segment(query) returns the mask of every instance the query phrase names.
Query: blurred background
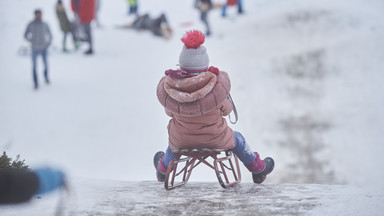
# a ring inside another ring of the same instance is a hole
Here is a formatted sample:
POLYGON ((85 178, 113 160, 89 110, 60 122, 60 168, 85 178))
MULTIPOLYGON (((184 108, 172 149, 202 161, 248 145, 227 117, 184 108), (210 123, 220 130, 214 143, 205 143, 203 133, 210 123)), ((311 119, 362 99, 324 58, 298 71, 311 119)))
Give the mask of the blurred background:
MULTIPOLYGON (((207 31, 193 0, 137 0, 137 14, 129 14, 130 7, 127 0, 98 0, 97 21, 92 21, 93 55, 84 55, 89 45, 85 42, 79 42, 79 48, 75 49, 71 36, 67 37, 67 51, 63 52, 62 42, 63 38, 55 8, 57 0, 1 0, 0 5, 0 30, 2 37, 0 41, 0 150, 14 159, 18 154, 31 168, 46 164, 62 167, 71 177, 111 179, 129 181, 156 180, 152 159, 155 153, 166 148, 168 140, 167 125, 169 120, 156 97, 156 87, 165 70, 176 67, 182 46, 180 39, 185 32, 192 29, 207 31), (42 10, 42 19, 50 28, 53 38, 48 54, 50 85, 43 83, 43 64, 39 57, 38 62, 39 89, 33 89, 30 44, 23 38, 27 26, 34 18, 34 11, 37 7, 42 10), (150 31, 127 28, 137 17, 146 14, 155 19, 164 13, 172 33, 166 37, 156 36, 150 31)), ((259 152, 262 158, 270 156, 276 160, 276 168, 267 181, 274 183, 380 184, 384 174, 382 169, 384 148, 384 94, 384 29, 383 16, 384 2, 380 0, 312 0, 242 0, 242 14, 236 5, 227 5, 225 17, 221 8, 227 1, 213 1, 215 7, 207 14, 211 32, 204 44, 207 48, 211 64, 228 73, 232 83, 231 93, 239 113, 239 121, 232 128, 242 133, 253 150, 259 152)), ((214 172, 202 168, 191 176, 191 181, 217 181, 214 172)), ((75 15, 71 9, 70 0, 62 0, 69 20, 75 21, 75 15)), ((242 166, 243 181, 252 182, 251 175, 242 166)))

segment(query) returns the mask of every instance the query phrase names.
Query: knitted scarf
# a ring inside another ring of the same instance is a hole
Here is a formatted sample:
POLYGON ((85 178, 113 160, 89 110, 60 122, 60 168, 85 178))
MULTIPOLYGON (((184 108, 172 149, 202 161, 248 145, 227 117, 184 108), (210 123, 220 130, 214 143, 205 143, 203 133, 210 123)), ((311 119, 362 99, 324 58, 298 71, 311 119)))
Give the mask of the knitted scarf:
MULTIPOLYGON (((189 72, 184 70, 181 68, 182 69, 172 70, 174 69, 169 69, 165 71, 165 75, 169 75, 171 78, 180 79, 187 78, 199 75, 200 73, 207 72, 205 71, 193 72, 189 72)), ((215 75, 219 75, 219 69, 213 66, 210 66, 207 71, 214 73, 215 75)))

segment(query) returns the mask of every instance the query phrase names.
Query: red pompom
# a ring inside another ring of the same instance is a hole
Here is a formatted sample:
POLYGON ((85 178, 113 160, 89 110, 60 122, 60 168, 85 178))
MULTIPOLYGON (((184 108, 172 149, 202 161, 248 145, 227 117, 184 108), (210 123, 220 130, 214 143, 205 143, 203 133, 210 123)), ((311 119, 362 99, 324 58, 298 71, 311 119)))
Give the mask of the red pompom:
POLYGON ((218 68, 213 66, 210 66, 208 70, 209 71, 215 74, 215 75, 219 75, 220 72, 218 68))
POLYGON ((192 30, 188 32, 186 32, 186 33, 182 39, 181 39, 184 44, 187 48, 196 48, 200 46, 200 45, 204 43, 205 39, 205 35, 201 32, 197 30, 192 30))

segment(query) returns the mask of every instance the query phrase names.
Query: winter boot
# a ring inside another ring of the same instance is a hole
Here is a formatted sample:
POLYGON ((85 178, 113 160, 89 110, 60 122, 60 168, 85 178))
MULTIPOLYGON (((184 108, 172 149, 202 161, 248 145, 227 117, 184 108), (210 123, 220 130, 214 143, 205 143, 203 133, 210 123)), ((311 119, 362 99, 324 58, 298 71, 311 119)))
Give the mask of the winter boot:
POLYGON ((93 53, 93 49, 91 48, 87 50, 84 54, 88 55, 92 55, 93 53))
POLYGON ((264 170, 258 173, 252 173, 254 183, 260 184, 261 183, 266 179, 266 176, 272 172, 274 168, 274 160, 272 158, 268 157, 263 160, 265 166, 264 170))
POLYGON ((160 151, 156 153, 153 160, 156 171, 156 175, 159 182, 164 182, 165 180, 165 174, 167 169, 164 165, 163 162, 163 158, 165 153, 161 151, 160 151))
POLYGON ((46 84, 49 84, 50 82, 48 75, 48 70, 46 67, 44 70, 44 76, 46 84))
POLYGON ((45 76, 45 80, 46 84, 50 84, 50 80, 49 80, 48 76, 45 76))
POLYGON ((250 172, 255 173, 261 173, 265 168, 265 164, 263 160, 261 160, 259 154, 256 152, 254 152, 255 156, 256 156, 254 160, 251 164, 246 165, 246 167, 250 172))
POLYGON ((238 14, 243 14, 243 10, 242 7, 238 7, 238 14))

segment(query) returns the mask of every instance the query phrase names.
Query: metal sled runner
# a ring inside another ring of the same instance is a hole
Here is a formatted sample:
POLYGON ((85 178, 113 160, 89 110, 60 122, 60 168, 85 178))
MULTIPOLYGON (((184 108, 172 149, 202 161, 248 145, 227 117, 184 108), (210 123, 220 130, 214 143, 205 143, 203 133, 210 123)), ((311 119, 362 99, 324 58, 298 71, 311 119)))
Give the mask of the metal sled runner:
POLYGON ((173 151, 176 159, 171 161, 168 167, 165 177, 165 184, 164 182, 165 189, 169 190, 183 185, 187 183, 191 175, 193 169, 201 163, 202 163, 215 170, 220 185, 224 188, 230 187, 237 184, 241 181, 241 174, 238 159, 236 155, 231 150, 225 149, 209 149, 205 148, 203 149, 182 149, 173 151), (207 160, 210 159, 211 161, 207 160))

